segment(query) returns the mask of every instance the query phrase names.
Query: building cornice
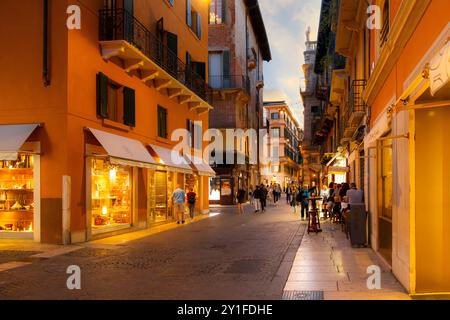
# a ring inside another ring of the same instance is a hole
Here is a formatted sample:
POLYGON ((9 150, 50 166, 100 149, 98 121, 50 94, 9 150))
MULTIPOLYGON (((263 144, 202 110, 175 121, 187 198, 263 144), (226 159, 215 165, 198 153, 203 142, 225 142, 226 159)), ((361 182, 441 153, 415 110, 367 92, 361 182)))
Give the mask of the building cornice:
POLYGON ((403 51, 405 46, 416 29, 426 10, 431 2, 431 0, 409 0, 402 2, 389 35, 388 41, 384 44, 377 63, 369 80, 364 95, 365 99, 368 105, 372 105, 383 86, 386 80, 397 62, 403 51))

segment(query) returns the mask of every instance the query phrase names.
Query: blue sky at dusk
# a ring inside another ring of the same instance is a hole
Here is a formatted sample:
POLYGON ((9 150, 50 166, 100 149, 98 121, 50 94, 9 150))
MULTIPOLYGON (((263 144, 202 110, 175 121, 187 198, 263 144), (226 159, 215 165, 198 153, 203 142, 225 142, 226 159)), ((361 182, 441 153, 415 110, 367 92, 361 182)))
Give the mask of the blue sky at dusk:
POLYGON ((316 40, 320 13, 321 0, 259 0, 260 5, 270 43, 272 54, 272 61, 265 64, 264 69, 265 86, 264 97, 265 101, 272 100, 287 100, 296 114, 301 126, 303 126, 303 108, 299 91, 301 85, 303 86, 304 78, 302 67, 304 62, 303 51, 305 50, 306 32, 309 25, 311 28, 311 39, 316 40))

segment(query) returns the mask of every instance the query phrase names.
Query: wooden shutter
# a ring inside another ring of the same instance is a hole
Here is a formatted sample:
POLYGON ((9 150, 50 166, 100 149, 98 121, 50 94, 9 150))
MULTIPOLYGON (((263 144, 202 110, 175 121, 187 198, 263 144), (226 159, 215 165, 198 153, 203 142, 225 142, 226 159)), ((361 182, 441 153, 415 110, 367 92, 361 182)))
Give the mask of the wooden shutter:
POLYGON ((191 6, 191 2, 190 0, 186 0, 186 22, 189 27, 192 27, 192 23, 191 6))
POLYGON ((187 122, 187 128, 186 128, 190 135, 188 138, 189 140, 189 147, 192 147, 193 145, 193 121, 188 119, 187 122))
POLYGON ((223 73, 223 87, 226 88, 230 87, 231 83, 230 64, 230 51, 226 50, 227 51, 223 51, 222 55, 223 73))
POLYGON ((131 127, 135 127, 135 90, 131 89, 127 87, 123 87, 124 108, 124 124, 129 126, 131 127))
POLYGON ((175 77, 178 71, 178 39, 177 35, 170 32, 167 32, 167 46, 171 52, 173 54, 169 54, 167 60, 169 69, 175 77))
POLYGON ((108 116, 108 82, 109 80, 107 76, 100 72, 100 73, 97 74, 97 116, 101 118, 107 118, 108 116))
MULTIPOLYGON (((227 15, 227 2, 226 0, 222 0, 222 23, 224 24, 226 23, 227 15)), ((221 0, 217 0, 219 1, 221 0)))
POLYGON ((158 136, 162 138, 167 138, 167 113, 166 109, 160 106, 158 106, 158 136))

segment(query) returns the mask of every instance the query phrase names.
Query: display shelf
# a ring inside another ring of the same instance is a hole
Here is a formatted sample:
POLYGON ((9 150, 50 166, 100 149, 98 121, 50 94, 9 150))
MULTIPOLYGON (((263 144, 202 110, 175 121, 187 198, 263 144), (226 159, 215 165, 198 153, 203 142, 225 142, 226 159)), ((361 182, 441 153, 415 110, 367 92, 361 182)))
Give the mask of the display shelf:
POLYGON ((14 189, 0 189, 0 192, 20 192, 18 191, 27 192, 34 192, 34 189, 16 189, 12 188, 14 189))
POLYGON ((12 210, 6 210, 0 209, 0 213, 9 213, 24 212, 34 212, 34 209, 30 209, 26 210, 28 209, 12 210))

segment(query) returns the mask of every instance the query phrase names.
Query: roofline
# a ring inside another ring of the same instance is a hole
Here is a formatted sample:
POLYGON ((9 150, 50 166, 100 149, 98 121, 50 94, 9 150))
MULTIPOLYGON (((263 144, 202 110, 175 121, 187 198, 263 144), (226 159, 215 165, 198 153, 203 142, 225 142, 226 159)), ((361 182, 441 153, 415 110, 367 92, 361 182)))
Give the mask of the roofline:
POLYGON ((272 60, 271 50, 264 22, 258 1, 259 0, 244 0, 246 7, 247 5, 248 13, 249 17, 256 36, 259 47, 263 57, 264 61, 269 62, 272 60))

